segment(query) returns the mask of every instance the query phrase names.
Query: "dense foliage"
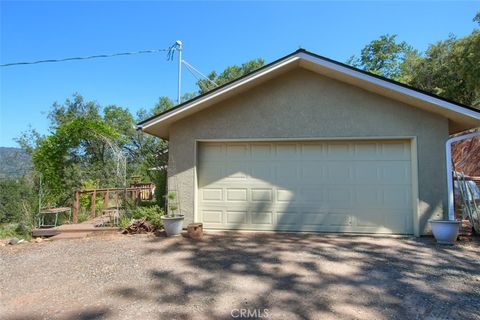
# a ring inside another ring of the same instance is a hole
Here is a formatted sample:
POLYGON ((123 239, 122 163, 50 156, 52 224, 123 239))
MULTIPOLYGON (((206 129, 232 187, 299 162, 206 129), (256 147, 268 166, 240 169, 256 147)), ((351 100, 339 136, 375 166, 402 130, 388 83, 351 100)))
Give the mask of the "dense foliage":
POLYGON ((372 41, 361 50, 360 57, 353 56, 346 62, 358 68, 395 80, 402 80, 405 64, 410 57, 418 54, 414 49, 405 42, 397 42, 396 35, 387 35, 381 35, 378 39, 372 41))
MULTIPOLYGON (((405 42, 397 41, 396 35, 383 35, 369 43, 362 49, 359 57, 353 56, 346 62, 355 66, 376 74, 406 83, 412 86, 460 103, 480 108, 480 30, 474 29, 471 34, 462 38, 458 38, 452 35, 445 40, 430 45, 426 53, 420 53, 405 42)), ((480 12, 473 20, 480 24, 480 12)))
POLYGON ((50 192, 48 194, 53 202, 60 201, 65 201, 71 196, 68 192, 74 189, 82 187, 82 182, 88 179, 107 182, 112 174, 112 170, 107 170, 113 165, 106 156, 107 151, 106 146, 101 143, 103 138, 114 140, 118 138, 118 133, 110 126, 103 121, 91 119, 80 116, 62 124, 56 128, 54 133, 40 140, 33 153, 33 162, 35 169, 42 173, 45 188, 50 192))
POLYGON ((10 222, 20 222, 29 225, 33 222, 31 212, 35 210, 35 204, 37 200, 37 194, 33 188, 34 186, 31 174, 18 179, 0 179, 0 224, 10 222))

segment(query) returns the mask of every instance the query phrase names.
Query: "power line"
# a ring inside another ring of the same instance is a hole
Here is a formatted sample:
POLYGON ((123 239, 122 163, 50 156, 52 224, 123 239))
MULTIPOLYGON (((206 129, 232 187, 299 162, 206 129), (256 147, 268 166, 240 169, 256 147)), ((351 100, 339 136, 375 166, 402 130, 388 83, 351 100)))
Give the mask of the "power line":
POLYGON ((46 63, 53 63, 69 61, 80 60, 84 60, 102 58, 106 58, 131 55, 148 54, 163 52, 171 52, 175 48, 166 48, 164 49, 159 49, 145 50, 129 52, 106 54, 88 56, 80 57, 74 57, 58 59, 53 59, 43 60, 24 62, 18 62, 3 64, 0 65, 0 67, 6 67, 22 65, 28 65, 46 63))

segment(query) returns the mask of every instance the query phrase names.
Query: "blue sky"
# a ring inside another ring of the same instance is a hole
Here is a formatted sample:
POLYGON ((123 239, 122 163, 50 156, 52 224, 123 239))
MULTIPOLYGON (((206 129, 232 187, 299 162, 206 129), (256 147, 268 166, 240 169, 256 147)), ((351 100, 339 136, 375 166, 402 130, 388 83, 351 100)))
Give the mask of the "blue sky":
MULTIPOLYGON (((429 44, 445 38, 451 33, 461 37, 470 33, 477 25, 471 20, 480 8, 480 2, 300 2, 128 2, 9 2, 1 1, 0 63, 46 59, 50 59, 168 47, 177 39, 184 41, 184 58, 205 73, 259 57, 269 62, 281 57, 300 47, 343 62, 353 54, 357 54, 365 44, 383 34, 396 34, 417 49, 425 50, 429 44)), ((48 122, 46 115, 53 102, 62 102, 76 92, 103 105, 114 104, 129 108, 133 113, 142 107, 151 108, 160 96, 176 97, 176 62, 167 62, 164 53, 158 54, 4 68, 0 68, 0 146, 15 146, 14 138, 31 126, 47 134, 48 122)), ((195 91, 195 79, 185 71, 183 91, 195 91)))

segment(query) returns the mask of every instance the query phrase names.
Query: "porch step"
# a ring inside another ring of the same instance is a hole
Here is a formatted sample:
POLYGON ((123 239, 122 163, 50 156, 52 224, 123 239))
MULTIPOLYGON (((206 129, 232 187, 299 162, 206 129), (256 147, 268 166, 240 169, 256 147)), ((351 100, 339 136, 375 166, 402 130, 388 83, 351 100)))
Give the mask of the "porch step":
POLYGON ((92 224, 80 224, 62 225, 56 228, 62 233, 90 232, 109 233, 114 233, 118 232, 122 230, 122 228, 116 227, 96 227, 92 224))
POLYGON ((74 239, 85 238, 89 236, 89 233, 87 232, 76 232, 74 233, 61 233, 50 238, 52 240, 59 240, 70 239, 74 239))
POLYGON ((116 234, 123 230, 119 227, 95 227, 102 222, 101 219, 97 218, 96 219, 88 221, 78 224, 69 224, 61 225, 57 227, 47 228, 38 228, 32 230, 32 237, 49 237, 53 240, 65 239, 82 238, 89 236, 103 235, 107 235, 116 234))
POLYGON ((60 232, 57 228, 38 228, 32 230, 32 236, 35 237, 46 237, 55 236, 61 233, 60 232))

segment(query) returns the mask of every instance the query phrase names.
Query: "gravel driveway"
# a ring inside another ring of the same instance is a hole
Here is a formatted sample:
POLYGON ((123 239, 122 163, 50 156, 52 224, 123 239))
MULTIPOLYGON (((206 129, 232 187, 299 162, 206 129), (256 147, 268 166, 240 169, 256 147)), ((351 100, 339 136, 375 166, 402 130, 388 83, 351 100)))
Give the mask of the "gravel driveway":
POLYGON ((250 317, 277 319, 480 319, 480 244, 470 243, 452 247, 437 246, 432 239, 300 234, 246 233, 210 233, 200 241, 193 241, 182 237, 170 238, 147 236, 113 236, 28 244, 0 248, 0 314, 2 319, 216 319, 250 317))

